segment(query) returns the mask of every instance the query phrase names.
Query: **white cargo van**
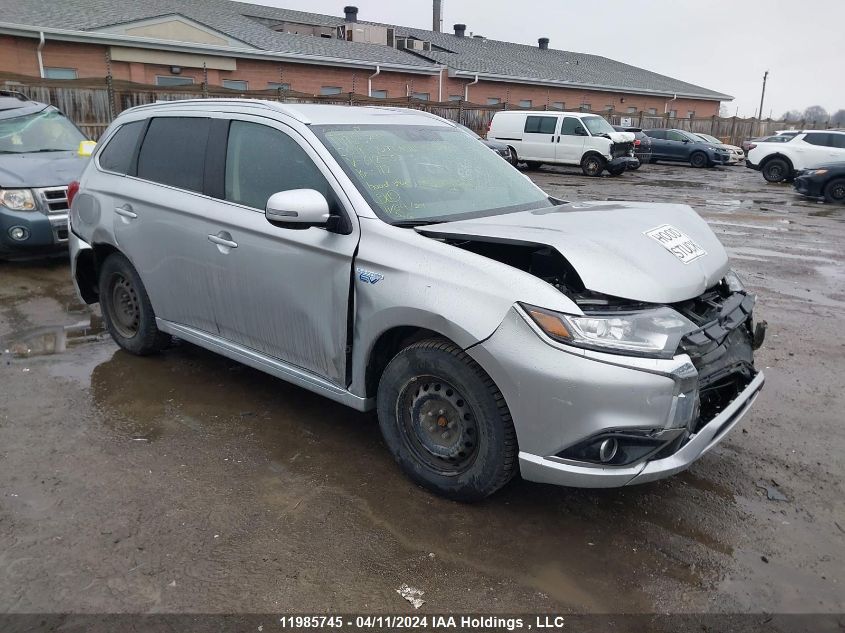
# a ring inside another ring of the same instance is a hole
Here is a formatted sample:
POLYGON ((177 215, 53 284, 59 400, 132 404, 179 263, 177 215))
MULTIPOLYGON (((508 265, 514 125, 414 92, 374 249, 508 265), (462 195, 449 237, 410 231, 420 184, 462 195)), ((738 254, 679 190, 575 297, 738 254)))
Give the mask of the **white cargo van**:
POLYGON ((618 132, 602 117, 595 114, 576 112, 524 111, 502 111, 495 114, 486 138, 507 144, 510 148, 516 162, 525 162, 530 169, 535 169, 544 164, 580 165, 584 174, 590 176, 599 176, 606 168, 613 177, 622 174, 626 168, 638 165, 638 160, 634 156, 634 134, 629 132, 618 132))

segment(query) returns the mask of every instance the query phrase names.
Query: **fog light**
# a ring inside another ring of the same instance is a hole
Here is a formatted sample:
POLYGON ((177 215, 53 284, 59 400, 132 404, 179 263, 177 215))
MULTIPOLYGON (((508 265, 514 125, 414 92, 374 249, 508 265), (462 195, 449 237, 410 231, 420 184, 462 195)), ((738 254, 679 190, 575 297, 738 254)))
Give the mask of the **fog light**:
POLYGON ((19 226, 14 226, 9 229, 8 233, 11 238, 16 241, 22 241, 26 240, 29 236, 29 232, 27 228, 19 226))
POLYGON ((615 457, 618 449, 618 444, 616 439, 610 438, 602 441, 599 448, 599 460, 604 463, 609 462, 615 457))

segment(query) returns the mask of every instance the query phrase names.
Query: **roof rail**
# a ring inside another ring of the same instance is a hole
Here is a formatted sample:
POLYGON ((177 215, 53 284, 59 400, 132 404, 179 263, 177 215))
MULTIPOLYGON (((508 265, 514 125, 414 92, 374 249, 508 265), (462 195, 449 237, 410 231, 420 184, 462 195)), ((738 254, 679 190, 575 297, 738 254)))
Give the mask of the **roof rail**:
POLYGON ((279 111, 307 125, 311 122, 294 108, 282 103, 268 100, 228 98, 213 98, 209 99, 197 98, 191 99, 164 101, 158 101, 151 103, 138 105, 126 110, 135 112, 141 110, 152 108, 166 108, 171 107, 175 109, 187 106, 212 106, 217 105, 224 106, 251 107, 263 109, 271 109, 279 111))
POLYGON ((0 89, 0 96, 4 96, 13 97, 18 99, 22 101, 30 101, 31 99, 21 92, 19 91, 7 89, 0 89))

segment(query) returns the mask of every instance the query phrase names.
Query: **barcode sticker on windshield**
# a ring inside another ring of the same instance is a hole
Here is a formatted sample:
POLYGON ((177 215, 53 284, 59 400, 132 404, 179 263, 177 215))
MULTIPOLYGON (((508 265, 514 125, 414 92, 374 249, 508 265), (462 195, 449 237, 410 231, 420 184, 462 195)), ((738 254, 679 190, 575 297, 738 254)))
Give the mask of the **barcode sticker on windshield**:
POLYGON ((706 251, 684 233, 678 229, 668 224, 665 224, 645 232, 645 235, 655 240, 668 251, 677 257, 682 263, 687 264, 707 254, 706 251))

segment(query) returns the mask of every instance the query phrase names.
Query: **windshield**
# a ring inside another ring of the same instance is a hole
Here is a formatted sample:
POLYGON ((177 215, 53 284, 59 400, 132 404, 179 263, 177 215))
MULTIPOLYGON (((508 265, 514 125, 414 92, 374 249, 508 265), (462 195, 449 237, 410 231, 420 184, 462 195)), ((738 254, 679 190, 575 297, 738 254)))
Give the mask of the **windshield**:
POLYGON ((582 122, 593 136, 604 134, 609 134, 615 132, 614 128, 603 118, 598 116, 590 116, 581 118, 582 122))
POLYGON ((709 143, 721 145, 722 143, 721 141, 714 137, 706 134, 702 134, 700 132, 697 136, 709 143))
POLYGON ((324 125, 312 127, 380 217, 391 224, 420 224, 483 216, 553 206, 548 197, 527 178, 478 141, 453 127, 417 125, 324 125))
POLYGON ((86 140, 85 136, 63 115, 56 108, 49 107, 37 113, 5 119, 0 119, 0 153, 20 153, 77 150, 81 142, 86 140))

